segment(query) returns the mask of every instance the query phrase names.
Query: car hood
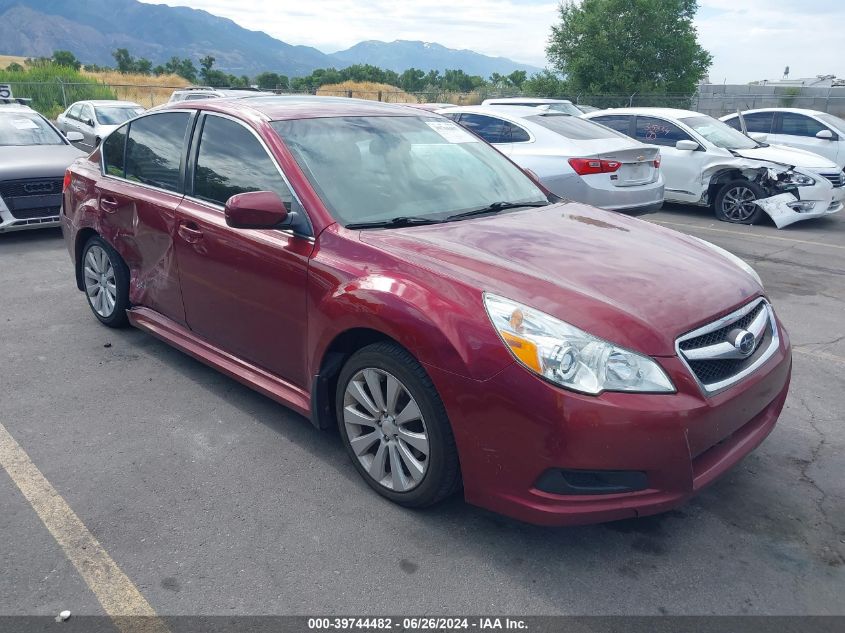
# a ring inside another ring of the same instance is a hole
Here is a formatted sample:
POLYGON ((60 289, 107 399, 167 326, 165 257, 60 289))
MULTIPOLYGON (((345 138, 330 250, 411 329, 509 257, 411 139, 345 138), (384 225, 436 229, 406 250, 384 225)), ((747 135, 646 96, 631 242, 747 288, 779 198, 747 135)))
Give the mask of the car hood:
POLYGON ((34 145, 32 146, 0 146, 0 180, 9 180, 31 178, 62 177, 65 171, 74 160, 86 153, 70 145, 34 145))
POLYGON ((537 209, 529 209, 441 224, 394 229, 360 231, 360 240, 406 261, 410 261, 484 291, 497 294, 539 309, 602 338, 652 356, 674 356, 677 336, 711 321, 762 293, 762 288, 748 273, 697 240, 641 220, 615 214, 577 203, 565 202, 537 209))
POLYGON ((768 146, 734 151, 743 157, 781 163, 814 171, 837 171, 836 165, 827 159, 815 153, 795 148, 777 145, 768 145, 768 146))

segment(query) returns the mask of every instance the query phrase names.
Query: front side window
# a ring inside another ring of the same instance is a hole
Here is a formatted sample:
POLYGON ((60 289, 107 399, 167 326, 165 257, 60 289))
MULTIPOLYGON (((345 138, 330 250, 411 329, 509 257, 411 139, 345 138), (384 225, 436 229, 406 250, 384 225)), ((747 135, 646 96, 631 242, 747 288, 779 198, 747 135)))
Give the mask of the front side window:
POLYGON ((93 111, 92 107, 89 105, 84 105, 81 111, 80 118, 81 122, 88 126, 93 125, 94 122, 93 111))
MULTIPOLYGON (((774 112, 758 112, 743 115, 747 131, 750 133, 762 133, 767 134, 771 132, 772 124, 774 112)), ((734 129, 741 131, 741 125, 739 115, 724 122, 734 129)))
POLYGON ((546 128, 566 138, 574 140, 587 140, 613 138, 618 138, 619 134, 591 121, 567 115, 534 115, 526 117, 527 120, 546 128))
POLYGON ((636 123, 636 131, 635 138, 644 143, 656 145, 674 147, 679 140, 692 140, 688 134, 672 123, 665 120, 652 117, 638 116, 636 123))
POLYGON ((180 169, 189 115, 183 112, 166 112, 152 115, 134 121, 130 126, 126 149, 126 165, 125 177, 130 180, 172 191, 180 191, 180 169))
POLYGON ((808 137, 815 137, 818 132, 827 129, 823 124, 807 116, 790 112, 783 112, 781 115, 781 134, 808 137))
POLYGON ((493 203, 546 204, 547 196, 520 170, 499 153, 456 124, 441 117, 393 116, 370 117, 333 117, 278 121, 271 123, 293 155, 304 174, 335 218, 342 224, 375 223, 410 217, 430 221, 442 221, 455 214, 487 207, 493 203))
POLYGON ((80 113, 82 109, 82 104, 78 103, 71 106, 67 113, 67 117, 74 119, 80 119, 80 113))
POLYGON ((703 115, 681 119, 681 121, 718 148, 733 150, 750 149, 760 146, 757 142, 721 121, 709 116, 703 115))
POLYGON ((119 125, 137 116, 145 110, 140 107, 123 107, 101 106, 96 108, 96 118, 99 123, 103 125, 119 125))
POLYGON ((124 156, 128 125, 116 130, 109 135, 103 143, 101 151, 103 158, 104 172, 108 175, 116 176, 121 178, 125 177, 125 167, 124 156))
POLYGON ((505 143, 510 142, 509 129, 505 121, 494 117, 468 113, 461 114, 460 124, 475 133, 489 143, 505 143))
POLYGON ((595 121, 620 133, 630 137, 630 117, 628 116, 612 115, 614 116, 606 116, 594 117, 588 120, 595 121))
POLYGON ((217 204, 224 205, 232 195, 254 191, 274 191, 290 210, 292 194, 281 176, 275 164, 257 138, 244 126, 230 119, 208 114, 203 125, 194 177, 193 196, 217 204))
POLYGON ((0 112, 0 146, 58 145, 66 144, 62 136, 40 115, 35 111, 16 111, 0 112))

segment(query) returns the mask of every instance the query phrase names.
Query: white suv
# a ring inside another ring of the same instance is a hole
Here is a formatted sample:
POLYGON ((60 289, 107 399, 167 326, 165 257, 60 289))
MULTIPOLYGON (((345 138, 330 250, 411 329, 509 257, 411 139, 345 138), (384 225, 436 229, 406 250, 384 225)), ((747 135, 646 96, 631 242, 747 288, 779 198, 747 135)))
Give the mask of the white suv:
MULTIPOLYGON (((845 120, 830 114, 813 110, 790 108, 770 108, 744 111, 743 113, 748 134, 758 140, 779 145, 784 145, 813 152, 830 160, 838 166, 839 170, 845 169, 845 120)), ((730 114, 720 119, 736 129, 741 130, 738 114, 730 114)))

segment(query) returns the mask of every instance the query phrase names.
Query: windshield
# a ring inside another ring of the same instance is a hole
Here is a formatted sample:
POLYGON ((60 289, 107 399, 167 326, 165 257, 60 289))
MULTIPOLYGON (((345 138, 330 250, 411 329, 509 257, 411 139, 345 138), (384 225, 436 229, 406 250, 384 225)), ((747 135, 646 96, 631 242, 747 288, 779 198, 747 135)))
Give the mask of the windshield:
POLYGON ((613 138, 629 138, 604 126, 588 120, 561 114, 535 115, 525 117, 525 119, 559 134, 569 139, 578 140, 587 140, 613 138))
POLYGON ((820 113, 816 115, 818 119, 831 126, 837 129, 841 133, 845 134, 845 119, 830 114, 824 113, 820 113))
POLYGON ((750 149, 761 146, 757 142, 721 121, 708 116, 703 115, 696 117, 690 117, 679 120, 691 128, 708 141, 718 147, 731 150, 750 149))
POLYGON ((129 120, 142 113, 144 109, 138 106, 129 107, 125 106, 119 107, 111 106, 105 107, 96 107, 96 116, 99 123, 105 125, 119 125, 129 120))
POLYGON ((338 221, 345 225, 389 221, 401 216, 440 221, 452 215, 504 202, 534 204, 549 202, 546 195, 521 171, 495 150, 453 122, 442 118, 376 116, 372 117, 340 117, 277 121, 272 124, 323 201, 338 221))
POLYGON ((54 145, 65 145, 61 135, 53 129, 46 120, 35 112, 16 111, 18 112, 0 113, 0 146, 54 145))

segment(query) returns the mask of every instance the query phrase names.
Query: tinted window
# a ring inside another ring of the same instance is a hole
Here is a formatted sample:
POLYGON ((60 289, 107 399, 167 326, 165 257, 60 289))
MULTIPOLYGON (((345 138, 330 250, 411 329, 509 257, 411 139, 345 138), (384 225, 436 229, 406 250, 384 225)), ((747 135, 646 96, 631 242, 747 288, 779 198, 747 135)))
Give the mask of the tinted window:
POLYGON ((781 113, 781 134, 809 137, 813 137, 821 130, 827 129, 824 125, 812 118, 799 114, 787 112, 781 113))
POLYGON ((460 124, 478 135, 489 143, 506 143, 510 140, 505 121, 494 117, 465 113, 461 115, 460 124))
POLYGON ((454 121, 457 121, 461 114, 457 113, 446 113, 442 115, 454 121))
POLYGON ((664 146, 675 146, 676 142, 682 140, 692 140, 689 135, 673 124, 665 120, 649 117, 638 116, 636 124, 636 139, 645 143, 664 146))
POLYGON ((193 196, 223 205, 232 195, 252 191, 275 191, 289 208, 292 200, 292 195, 267 152, 254 135, 242 125, 229 119, 208 115, 203 126, 195 174, 193 196))
POLYGON ((590 119, 628 136, 630 136, 630 117, 626 116, 602 116, 600 117, 594 117, 590 119))
POLYGON ((578 140, 583 140, 613 138, 619 138, 617 133, 588 120, 566 115, 527 116, 526 119, 569 139, 578 140))
POLYGON ((111 133, 106 139, 102 146, 103 159, 103 163, 105 167, 105 173, 114 176, 125 177, 124 166, 124 154, 126 134, 128 127, 124 126, 111 133))
POLYGON ((513 143, 526 142, 530 141, 530 136, 528 132, 522 128, 512 123, 508 123, 508 134, 511 142, 513 143))
POLYGON ((132 180, 173 191, 179 191, 180 164, 189 116, 187 113, 161 113, 142 118, 132 123, 130 127, 126 150, 126 178, 132 180))
MULTIPOLYGON (((773 112, 761 112, 743 115, 748 133, 770 133, 774 114, 773 112)), ((738 116, 724 122, 734 129, 741 131, 741 124, 738 116)))

